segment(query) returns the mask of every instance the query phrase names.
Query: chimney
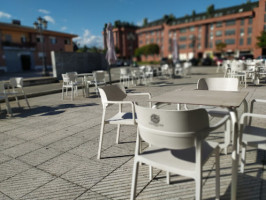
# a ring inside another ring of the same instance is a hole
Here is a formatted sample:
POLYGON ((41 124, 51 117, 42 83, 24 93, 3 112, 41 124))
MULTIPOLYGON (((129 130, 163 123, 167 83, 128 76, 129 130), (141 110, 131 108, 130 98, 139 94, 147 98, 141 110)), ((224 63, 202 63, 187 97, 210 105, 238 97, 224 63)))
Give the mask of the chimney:
POLYGON ((17 25, 21 25, 21 21, 19 20, 12 20, 12 24, 17 25))

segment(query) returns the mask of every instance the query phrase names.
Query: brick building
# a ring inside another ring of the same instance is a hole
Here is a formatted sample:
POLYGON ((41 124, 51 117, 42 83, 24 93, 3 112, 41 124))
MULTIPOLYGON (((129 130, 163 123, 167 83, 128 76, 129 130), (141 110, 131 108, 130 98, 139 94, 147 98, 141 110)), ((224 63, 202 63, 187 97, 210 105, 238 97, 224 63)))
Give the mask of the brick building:
POLYGON ((41 35, 37 30, 32 27, 22 26, 18 20, 13 20, 12 24, 6 23, 0 23, 0 70, 8 72, 18 72, 26 70, 43 69, 43 61, 42 57, 45 56, 46 62, 48 67, 51 66, 51 61, 50 52, 54 51, 73 52, 73 47, 72 38, 77 37, 77 35, 70 34, 52 31, 48 30, 44 30, 41 35), (44 49, 44 54, 43 51, 43 47, 44 49))
MULTIPOLYGON (((115 26, 113 29, 114 43, 116 48, 117 56, 118 58, 125 59, 130 59, 132 58, 134 54, 134 50, 138 47, 138 39, 136 33, 136 31, 138 27, 133 25, 128 24, 124 24, 120 22, 121 23, 117 24, 115 22, 115 26)), ((106 43, 106 36, 105 32, 103 32, 104 40, 104 48, 107 48, 106 43)))
MULTIPOLYGON (((153 56, 143 56, 141 60, 159 60, 163 57, 167 57, 171 54, 173 37, 178 41, 180 57, 181 60, 190 59, 194 57, 199 58, 203 58, 209 56, 221 56, 221 52, 216 49, 216 44, 221 42, 227 44, 224 50, 225 56, 238 57, 252 54, 256 57, 263 54, 266 54, 265 50, 261 49, 256 46, 257 38, 262 31, 266 30, 266 25, 265 0, 260 0, 256 2, 251 2, 226 8, 218 9, 214 9, 207 12, 197 14, 193 13, 191 15, 178 18, 165 16, 164 18, 154 21, 136 29, 136 37, 138 41, 138 47, 153 43, 159 44, 161 54, 153 56)), ((126 48, 128 47, 124 42, 123 46, 126 48)), ((119 33, 114 29, 115 34, 119 33)))

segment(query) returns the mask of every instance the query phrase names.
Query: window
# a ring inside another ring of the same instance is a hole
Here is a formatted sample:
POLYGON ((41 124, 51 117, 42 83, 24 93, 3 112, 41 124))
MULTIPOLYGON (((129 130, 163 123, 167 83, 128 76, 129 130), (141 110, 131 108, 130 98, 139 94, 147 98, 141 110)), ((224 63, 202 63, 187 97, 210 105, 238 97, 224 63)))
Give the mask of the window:
POLYGON ((65 39, 64 41, 65 45, 67 45, 71 44, 70 41, 70 39, 65 39))
POLYGON ((222 40, 216 40, 215 43, 216 44, 222 43, 222 40))
POLYGON ((266 31, 266 25, 264 25, 264 31, 266 31))
POLYGON ((198 29, 199 32, 203 31, 202 30, 201 26, 199 26, 198 29))
POLYGON ((216 31, 215 35, 217 36, 215 37, 219 37, 222 36, 222 31, 216 31))
POLYGON ((44 37, 42 36, 38 36, 37 35, 36 40, 38 43, 43 43, 44 41, 44 37))
POLYGON ((237 21, 233 20, 230 20, 226 21, 226 26, 230 26, 235 25, 235 22, 237 21))
POLYGON ((248 24, 252 25, 251 24, 253 23, 253 19, 251 18, 248 19, 248 24))
POLYGON ((21 43, 26 43, 26 39, 25 35, 22 35, 21 38, 21 43))
POLYGON ((252 27, 248 27, 248 35, 251 35, 252 33, 252 27))
POLYGON ((185 36, 180 36, 179 40, 182 41, 186 41, 187 39, 187 37, 185 36))
POLYGON ((56 37, 50 37, 50 43, 52 44, 56 44, 57 42, 56 37))
POLYGON ((157 37, 156 43, 159 44, 160 43, 160 39, 158 38, 157 37))
POLYGON ((264 16, 264 22, 266 22, 266 13, 264 16))
POLYGON ((252 40, 250 36, 248 39, 247 37, 247 44, 250 45, 251 45, 252 40))
POLYGON ((240 31, 240 36, 243 37, 244 35, 244 28, 241 28, 240 31))
POLYGON ((6 36, 5 34, 5 41, 8 42, 12 42, 12 36, 7 34, 6 36))
POLYGON ((152 39, 154 38, 150 39, 150 43, 154 43, 154 39, 152 39))
POLYGON ((140 46, 143 42, 142 40, 139 40, 139 41, 140 46))
POLYGON ((244 25, 245 19, 243 18, 242 20, 241 18, 240 25, 244 25))
POLYGON ((231 35, 235 35, 235 29, 229 29, 225 31, 225 34, 226 36, 231 35))
POLYGON ((222 22, 216 22, 216 27, 222 27, 222 22))
POLYGON ((202 44, 198 43, 197 48, 200 49, 201 49, 201 45, 202 44))
POLYGON ((213 30, 214 27, 212 23, 210 26, 210 30, 213 30))
POLYGON ((184 44, 178 46, 180 47, 178 48, 182 49, 186 49, 186 45, 184 44))
POLYGON ((211 41, 209 44, 209 48, 213 48, 213 43, 211 41))
POLYGON ((185 33, 187 29, 185 28, 181 28, 180 31, 180 33, 185 33))
POLYGON ((240 38, 239 42, 239 46, 240 44, 242 46, 244 41, 243 38, 240 38))
POLYGON ((226 39, 225 42, 226 44, 230 45, 235 44, 235 39, 226 39))
POLYGON ((192 25, 190 28, 190 31, 194 31, 195 29, 194 25, 193 27, 192 25))

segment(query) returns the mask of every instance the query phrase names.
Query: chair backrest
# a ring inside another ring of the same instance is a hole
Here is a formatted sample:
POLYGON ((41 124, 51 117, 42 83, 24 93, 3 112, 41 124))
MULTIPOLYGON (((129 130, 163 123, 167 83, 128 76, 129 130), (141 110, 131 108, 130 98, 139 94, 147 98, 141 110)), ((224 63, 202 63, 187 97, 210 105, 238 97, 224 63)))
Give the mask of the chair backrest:
POLYGON ((131 70, 128 68, 120 68, 120 74, 123 75, 130 75, 131 74, 131 70))
POLYGON ((207 112, 203 109, 190 110, 186 111, 168 110, 157 109, 147 108, 135 105, 138 122, 138 128, 141 138, 150 144, 158 147, 172 149, 184 149, 192 147, 195 145, 195 139, 203 139, 207 137, 209 133, 208 129, 209 127, 209 121, 207 112))
POLYGON ((102 87, 99 88, 99 92, 101 97, 102 104, 105 105, 107 101, 123 101, 124 97, 125 99, 127 95, 125 91, 124 87, 119 84, 115 85, 110 85, 102 87))
POLYGON ((22 88, 23 86, 23 78, 21 77, 13 77, 15 78, 10 78, 9 82, 12 87, 15 88, 15 87, 22 88))
POLYGON ((99 71, 94 71, 93 74, 94 80, 97 82, 105 82, 105 71, 101 71, 103 70, 99 71))
POLYGON ((239 81, 237 78, 223 78, 217 77, 219 78, 202 78, 198 80, 197 87, 198 90, 203 90, 220 91, 238 91, 239 81))
POLYGON ((76 82, 77 80, 77 74, 79 73, 75 72, 68 72, 66 73, 68 76, 70 81, 72 82, 76 82))
POLYGON ((68 74, 62 74, 63 84, 67 84, 71 82, 69 77, 68 74))

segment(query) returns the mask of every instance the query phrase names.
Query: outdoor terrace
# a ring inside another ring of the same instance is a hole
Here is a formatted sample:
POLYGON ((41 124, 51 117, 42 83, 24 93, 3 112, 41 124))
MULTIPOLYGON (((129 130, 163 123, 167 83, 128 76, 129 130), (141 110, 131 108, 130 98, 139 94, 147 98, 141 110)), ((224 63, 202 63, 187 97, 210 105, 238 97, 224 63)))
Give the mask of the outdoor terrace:
MULTIPOLYGON (((69 99, 61 100, 61 93, 57 93, 38 97, 29 98, 31 109, 27 108, 23 99, 21 103, 24 108, 16 108, 16 102, 11 102, 14 114, 14 118, 6 118, 5 112, 0 113, 0 198, 5 200, 14 199, 57 199, 96 199, 100 200, 113 199, 129 199, 132 174, 133 158, 136 136, 136 127, 122 125, 121 144, 115 144, 116 127, 107 125, 107 132, 104 139, 102 159, 96 160, 102 111, 100 99, 93 95, 88 98, 79 96, 73 101, 69 99)), ((149 182, 148 173, 148 166, 140 166, 137 194, 137 199, 194 199, 195 182, 185 177, 173 175, 171 185, 166 185, 165 172, 154 170, 154 179, 149 182)), ((238 200, 266 199, 266 181, 265 164, 260 161, 266 158, 265 151, 258 151, 249 147, 247 155, 246 173, 238 175, 238 200)), ((153 83, 147 86, 129 86, 130 90, 135 92, 149 92, 154 96, 179 88, 195 88, 197 80, 202 77, 221 77, 222 73, 216 73, 216 68, 208 67, 196 67, 192 69, 192 74, 187 77, 175 79, 164 79, 154 78, 153 83)), ((231 179, 231 154, 225 155, 221 152, 220 156, 221 170, 221 199, 230 199, 231 179)), ((212 157, 203 168, 203 199, 214 199, 215 195, 214 178, 214 157, 212 157)), ((259 87, 250 85, 246 88, 241 88, 242 91, 250 91, 247 100, 249 104, 252 98, 266 98, 266 84, 262 83, 259 87)), ((208 136, 210 140, 223 141, 222 129, 208 136)), ((255 111, 265 113, 265 108, 258 106, 255 111)), ((265 127, 266 123, 258 120, 257 124, 265 127)), ((115 107, 110 107, 111 111, 115 112, 115 107)), ((241 106, 239 115, 243 112, 241 106)))

